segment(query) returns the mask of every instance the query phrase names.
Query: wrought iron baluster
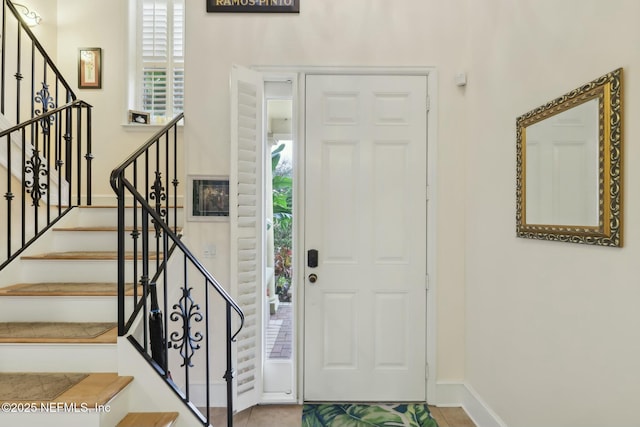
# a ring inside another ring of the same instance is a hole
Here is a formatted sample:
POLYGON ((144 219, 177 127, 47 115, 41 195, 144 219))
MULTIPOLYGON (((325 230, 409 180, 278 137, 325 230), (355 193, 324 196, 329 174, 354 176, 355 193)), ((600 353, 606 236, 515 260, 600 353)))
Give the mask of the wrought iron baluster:
POLYGON ((174 349, 179 349, 182 360, 181 367, 193 367, 192 360, 196 350, 200 350, 200 344, 197 344, 203 339, 203 335, 199 332, 193 333, 191 322, 200 322, 204 319, 200 309, 200 305, 195 303, 191 295, 193 288, 189 287, 185 284, 181 289, 182 295, 178 303, 172 306, 174 310, 169 318, 173 321, 182 321, 181 332, 171 332, 171 339, 174 349))
MULTIPOLYGON (((151 192, 149 196, 151 200, 155 201, 155 210, 161 218, 166 219, 167 211, 162 206, 162 201, 166 201, 167 197, 165 192, 165 188, 162 184, 162 178, 161 180, 162 173, 156 170, 155 175, 155 179, 153 184, 151 187, 151 192)), ((152 223, 154 224, 156 238, 160 237, 162 233, 160 225, 156 221, 152 219, 152 223)))

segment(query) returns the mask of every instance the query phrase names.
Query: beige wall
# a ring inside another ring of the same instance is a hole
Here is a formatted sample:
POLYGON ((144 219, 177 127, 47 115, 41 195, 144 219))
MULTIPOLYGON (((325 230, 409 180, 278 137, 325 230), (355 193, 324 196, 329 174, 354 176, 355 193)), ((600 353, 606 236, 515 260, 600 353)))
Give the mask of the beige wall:
POLYGON ((640 14, 640 2, 633 0, 576 0, 559 2, 555 0, 497 0, 480 2, 469 1, 471 62, 467 100, 470 122, 466 158, 466 324, 466 380, 510 427, 549 425, 568 426, 638 425, 635 409, 640 395, 640 324, 638 266, 640 255, 639 198, 636 186, 640 169, 637 139, 640 131, 637 119, 640 90, 637 80, 640 57, 635 54, 640 38, 636 17, 640 14), (624 67, 624 216, 625 246, 621 249, 519 239, 515 237, 515 117, 618 67, 624 67))
POLYGON ((30 0, 18 2, 37 12, 42 18, 41 23, 37 26, 30 28, 46 50, 50 57, 55 59, 57 56, 57 15, 57 6, 58 0, 30 0))
MULTIPOLYGON (((467 65, 466 0, 393 2, 365 0, 304 0, 299 14, 266 15, 262 14, 207 14, 203 5, 187 3, 186 44, 186 114, 188 125, 185 130, 189 168, 193 173, 229 173, 229 75, 232 64, 285 66, 290 65, 313 66, 436 66, 439 73, 438 174, 438 231, 439 235, 437 284, 438 312, 438 379, 456 381, 464 379, 464 298, 463 291, 464 171, 460 158, 464 152, 465 128, 459 119, 465 116, 464 95, 453 83, 455 71, 467 65)), ((228 228, 226 224, 214 226, 195 225, 200 232, 188 234, 197 249, 209 239, 224 248, 227 244, 228 228)), ((228 260, 224 257, 214 261, 213 270, 222 283, 228 283, 228 260)))
POLYGON ((127 118, 126 88, 127 82, 127 57, 126 53, 127 33, 127 0, 108 1, 88 0, 58 0, 58 15, 57 64, 78 97, 93 105, 93 134, 94 202, 98 204, 115 204, 115 198, 108 181, 111 170, 148 139, 153 133, 153 128, 134 128, 125 126, 127 118), (102 89, 78 89, 77 63, 78 59, 78 49, 82 47, 101 47, 103 59, 102 89))

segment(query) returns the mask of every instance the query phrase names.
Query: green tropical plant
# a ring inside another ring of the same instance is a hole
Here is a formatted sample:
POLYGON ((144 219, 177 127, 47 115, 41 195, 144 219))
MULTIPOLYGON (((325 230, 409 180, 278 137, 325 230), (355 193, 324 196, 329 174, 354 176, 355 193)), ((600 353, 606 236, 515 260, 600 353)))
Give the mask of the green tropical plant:
POLYGON ((292 213, 293 189, 292 170, 290 165, 283 165, 281 161, 281 154, 286 144, 281 144, 272 151, 272 191, 274 246, 274 270, 276 281, 276 293, 280 301, 286 302, 290 301, 291 296, 290 292, 292 273, 291 253, 292 241, 292 213))
POLYGON ((290 168, 279 168, 281 160, 281 152, 285 149, 285 144, 281 144, 272 151, 272 189, 273 211, 274 233, 274 243, 276 247, 291 247, 292 208, 293 194, 293 181, 290 168))

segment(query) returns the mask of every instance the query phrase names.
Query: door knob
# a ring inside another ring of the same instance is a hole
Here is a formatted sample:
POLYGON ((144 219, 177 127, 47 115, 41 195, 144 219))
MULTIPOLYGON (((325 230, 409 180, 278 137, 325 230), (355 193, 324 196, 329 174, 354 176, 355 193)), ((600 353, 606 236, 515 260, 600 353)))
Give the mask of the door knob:
POLYGON ((314 283, 316 282, 318 278, 316 274, 310 274, 308 277, 308 278, 310 282, 310 283, 314 283))

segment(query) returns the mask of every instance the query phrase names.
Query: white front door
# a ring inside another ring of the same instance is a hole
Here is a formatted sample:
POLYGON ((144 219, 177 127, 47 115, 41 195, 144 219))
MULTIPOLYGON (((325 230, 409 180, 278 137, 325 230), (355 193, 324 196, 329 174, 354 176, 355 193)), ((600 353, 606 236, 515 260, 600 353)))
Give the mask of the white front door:
POLYGON ((305 218, 305 250, 318 250, 317 267, 310 267, 308 259, 305 263, 305 328, 304 399, 308 401, 424 401, 426 366, 426 288, 427 76, 308 75, 306 79, 305 218), (310 275, 318 277, 313 283, 310 275))

